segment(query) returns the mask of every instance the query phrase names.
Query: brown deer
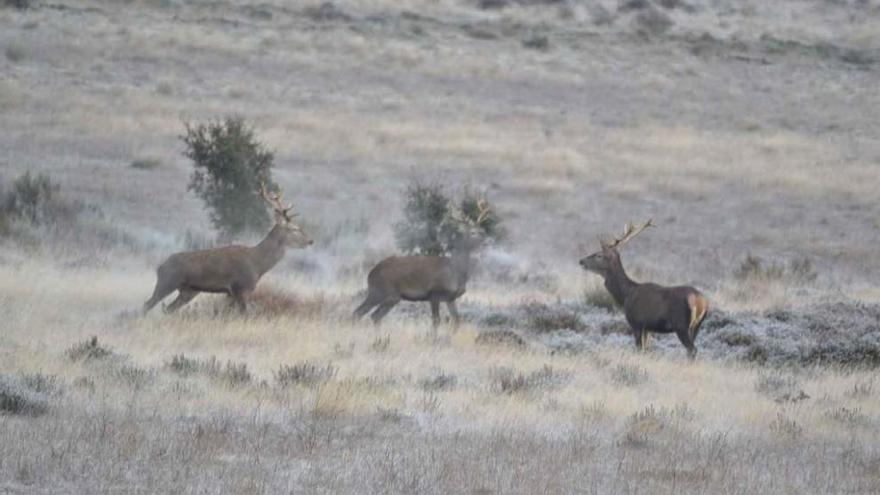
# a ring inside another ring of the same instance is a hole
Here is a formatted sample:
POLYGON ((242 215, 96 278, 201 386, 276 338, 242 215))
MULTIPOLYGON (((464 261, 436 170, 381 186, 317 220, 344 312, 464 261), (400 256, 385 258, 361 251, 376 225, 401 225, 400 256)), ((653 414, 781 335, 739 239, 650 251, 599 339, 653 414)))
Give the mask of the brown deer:
POLYGON ((260 278, 280 261, 287 248, 302 248, 314 243, 294 220, 297 214, 291 213, 292 205, 284 206, 280 194, 268 194, 264 183, 258 191, 274 210, 275 225, 260 243, 252 247, 234 245, 196 251, 176 253, 167 258, 157 269, 157 282, 152 296, 143 306, 144 315, 169 294, 177 290, 179 296, 164 310, 171 314, 190 301, 200 292, 228 294, 242 313, 246 312, 245 297, 253 291, 260 278))
POLYGON ((709 304, 707 298, 696 289, 689 286, 666 287, 651 283, 639 283, 630 279, 625 272, 617 250, 645 229, 654 224, 649 220, 638 228, 629 222, 626 226, 623 236, 610 241, 600 240, 601 250, 580 260, 580 264, 584 269, 596 273, 604 278, 606 288, 615 300, 624 310, 626 318, 633 332, 637 349, 646 347, 649 332, 664 333, 675 333, 688 352, 688 356, 693 359, 697 352, 694 342, 700 327, 707 313, 709 304))
POLYGON ((418 255, 389 257, 378 263, 368 274, 368 291, 365 301, 352 313, 355 321, 378 305, 370 317, 377 326, 385 315, 402 300, 411 301, 429 301, 431 306, 433 328, 435 332, 440 322, 439 306, 441 302, 445 302, 456 329, 461 321, 456 305, 456 300, 465 292, 472 264, 472 253, 482 245, 485 235, 482 227, 491 212, 485 200, 481 200, 477 202, 478 213, 475 221, 461 220, 466 226, 464 234, 455 242, 450 256, 432 256, 418 255))

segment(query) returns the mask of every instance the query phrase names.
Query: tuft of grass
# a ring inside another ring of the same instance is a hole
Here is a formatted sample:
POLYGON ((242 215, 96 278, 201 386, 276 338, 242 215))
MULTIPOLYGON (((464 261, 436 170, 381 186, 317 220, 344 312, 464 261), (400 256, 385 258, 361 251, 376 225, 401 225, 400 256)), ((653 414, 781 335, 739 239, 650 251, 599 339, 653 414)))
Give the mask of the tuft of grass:
POLYGON ((779 403, 790 402, 799 402, 810 397, 800 387, 798 380, 789 375, 785 375, 777 371, 761 372, 755 384, 755 390, 759 393, 770 398, 779 403))
POLYGON ((512 394, 536 391, 542 389, 553 389, 558 387, 565 383, 570 376, 568 373, 556 371, 548 365, 544 365, 541 369, 528 374, 524 374, 507 367, 493 368, 490 372, 490 377, 491 387, 496 393, 509 395, 512 394))
POLYGON ((577 332, 581 332, 586 330, 586 326, 582 321, 578 313, 568 308, 555 306, 551 306, 541 303, 532 302, 526 305, 525 311, 528 316, 528 321, 527 325, 529 329, 537 333, 545 333, 560 330, 571 330, 577 332))
POLYGON ((524 339, 514 332, 510 330, 491 330, 487 331, 482 331, 475 337, 475 345, 500 345, 521 348, 526 347, 526 343, 524 339))
POLYGON ((838 408, 826 411, 823 416, 830 421, 840 424, 849 428, 869 427, 872 425, 872 421, 870 417, 862 412, 860 408, 854 408, 840 407, 838 408))
POLYGON ((85 361, 85 362, 104 359, 109 357, 114 354, 112 350, 99 344, 97 336, 94 336, 89 339, 73 345, 65 351, 65 355, 72 361, 76 362, 85 361))
POLYGON ((420 379, 418 383, 420 388, 426 391, 431 391, 448 390, 454 388, 457 383, 457 377, 452 374, 448 374, 438 370, 431 375, 420 379))
POLYGON ((325 365, 321 365, 306 361, 292 365, 283 365, 274 374, 274 378, 275 382, 279 387, 284 388, 294 385, 301 385, 311 387, 328 381, 335 377, 337 370, 331 363, 325 365))
POLYGON ((162 164, 161 160, 154 158, 140 158, 132 161, 130 165, 133 168, 140 170, 144 170, 148 171, 160 168, 162 164))
POLYGON ((376 353, 382 353, 387 352, 390 347, 390 336, 380 337, 375 338, 371 343, 369 347, 369 351, 376 353))
POLYGON ((796 421, 788 417, 782 412, 777 412, 776 418, 770 425, 770 430, 785 439, 792 440, 800 437, 804 434, 803 427, 796 421))
POLYGON ((206 376, 213 381, 232 387, 237 387, 249 384, 253 381, 253 377, 246 363, 238 363, 228 360, 224 366, 214 355, 205 360, 189 358, 182 354, 173 356, 170 361, 165 364, 165 369, 184 377, 196 375, 206 376))
POLYGON ((21 10, 25 10, 31 7, 31 0, 3 0, 2 5, 8 7, 15 8, 21 10))
POLYGON ((609 292, 603 287, 598 285, 585 288, 583 294, 583 299, 586 304, 591 306, 596 307, 610 311, 616 311, 618 307, 616 302, 609 292))
POLYGON ((646 383, 650 380, 650 374, 645 370, 635 365, 627 364, 619 364, 612 368, 610 374, 611 381, 616 384, 621 386, 634 387, 646 383))
POLYGON ((10 43, 5 50, 5 55, 7 59, 11 62, 16 63, 20 62, 25 59, 26 53, 24 47, 16 43, 10 43))
POLYGON ((873 396, 874 390, 874 380, 864 380, 854 383, 852 387, 845 392, 846 397, 854 399, 864 399, 873 396))
POLYGON ((734 277, 741 281, 780 281, 794 283, 805 283, 814 282, 818 277, 811 260, 807 258, 797 258, 789 261, 788 265, 774 262, 767 262, 761 258, 748 253, 745 258, 734 272, 734 277))

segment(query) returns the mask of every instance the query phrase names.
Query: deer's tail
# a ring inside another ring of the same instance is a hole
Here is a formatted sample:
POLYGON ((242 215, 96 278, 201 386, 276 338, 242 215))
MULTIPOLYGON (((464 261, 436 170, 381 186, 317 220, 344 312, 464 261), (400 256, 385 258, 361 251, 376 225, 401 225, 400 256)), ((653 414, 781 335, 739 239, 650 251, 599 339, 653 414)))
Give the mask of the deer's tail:
POLYGON ((698 292, 693 292, 687 296, 687 301, 690 312, 690 321, 688 329, 688 333, 692 343, 695 339, 700 326, 706 315, 709 307, 708 299, 698 292))

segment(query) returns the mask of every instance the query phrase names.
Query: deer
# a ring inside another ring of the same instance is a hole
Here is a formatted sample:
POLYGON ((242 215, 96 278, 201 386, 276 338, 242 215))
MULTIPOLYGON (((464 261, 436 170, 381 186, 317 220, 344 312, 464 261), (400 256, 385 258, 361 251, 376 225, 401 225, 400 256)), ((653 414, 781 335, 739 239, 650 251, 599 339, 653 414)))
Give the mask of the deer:
POLYGON ((176 253, 168 257, 157 269, 157 281, 152 296, 143 304, 143 315, 147 314, 157 303, 176 290, 178 294, 175 300, 165 308, 165 313, 173 313, 196 297, 201 292, 227 294, 242 314, 246 314, 247 306, 245 299, 255 288, 261 277, 282 259, 287 248, 304 248, 314 243, 295 220, 298 215, 292 212, 293 204, 284 205, 281 192, 270 194, 262 182, 258 192, 274 211, 274 225, 262 241, 254 246, 232 245, 202 250, 176 253))
POLYGON ((367 274, 368 290, 365 301, 353 311, 353 320, 358 320, 375 307, 375 311, 370 315, 373 322, 377 327, 383 318, 402 300, 414 302, 430 302, 432 317, 432 328, 435 334, 440 323, 440 303, 445 302, 456 329, 460 326, 460 317, 455 301, 465 293, 473 262, 473 253, 482 245, 485 238, 483 226, 491 213, 486 200, 477 201, 477 217, 473 221, 463 218, 459 220, 465 225, 465 232, 453 244, 450 256, 432 256, 424 255, 392 256, 381 261, 367 274))
POLYGON ((604 285, 618 305, 623 308, 626 319, 633 332, 636 348, 640 350, 646 348, 649 333, 675 333, 687 351, 689 359, 695 359, 697 352, 694 343, 701 325, 709 309, 708 299, 698 290, 690 286, 667 287, 652 283, 638 283, 629 278, 624 269, 617 250, 647 228, 655 225, 650 219, 639 227, 627 222, 622 236, 606 240, 600 238, 600 250, 581 259, 579 263, 583 269, 597 274, 604 278, 604 285))

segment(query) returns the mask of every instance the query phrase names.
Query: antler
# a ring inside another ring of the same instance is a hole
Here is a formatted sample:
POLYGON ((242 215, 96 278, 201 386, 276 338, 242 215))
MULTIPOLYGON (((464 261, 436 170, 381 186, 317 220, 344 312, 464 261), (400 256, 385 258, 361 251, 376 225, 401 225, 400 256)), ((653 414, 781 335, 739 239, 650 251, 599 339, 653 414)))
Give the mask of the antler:
POLYGON ((264 200, 280 215, 287 221, 291 221, 298 214, 289 212, 294 208, 292 203, 285 206, 282 200, 281 192, 270 195, 266 187, 265 182, 261 181, 259 191, 264 200))
POLYGON ((480 199, 477 203, 478 214, 474 224, 479 225, 484 223, 488 218, 491 212, 489 205, 485 199, 480 199))
POLYGON ((600 243, 603 249, 615 249, 627 243, 634 237, 644 230, 649 227, 655 226, 652 222, 651 218, 642 225, 637 227, 633 224, 629 222, 625 225, 624 233, 621 237, 613 239, 612 241, 608 241, 600 239, 600 243))

